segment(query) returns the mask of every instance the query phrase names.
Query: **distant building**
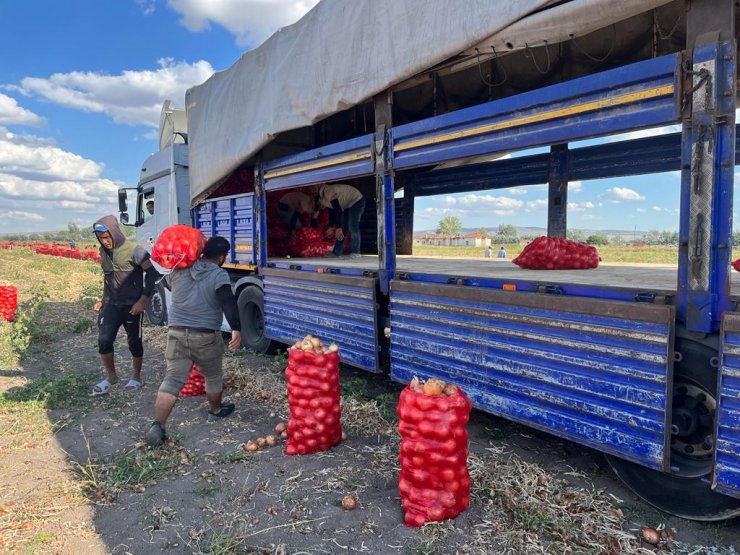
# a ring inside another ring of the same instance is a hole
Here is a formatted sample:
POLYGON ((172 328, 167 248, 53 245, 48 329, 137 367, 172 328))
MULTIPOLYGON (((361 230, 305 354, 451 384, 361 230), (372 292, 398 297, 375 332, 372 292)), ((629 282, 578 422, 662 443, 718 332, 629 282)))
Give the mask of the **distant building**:
POLYGON ((464 234, 423 233, 414 235, 414 243, 420 245, 443 246, 461 247, 465 246, 478 247, 484 248, 491 245, 491 238, 487 235, 475 232, 464 234))

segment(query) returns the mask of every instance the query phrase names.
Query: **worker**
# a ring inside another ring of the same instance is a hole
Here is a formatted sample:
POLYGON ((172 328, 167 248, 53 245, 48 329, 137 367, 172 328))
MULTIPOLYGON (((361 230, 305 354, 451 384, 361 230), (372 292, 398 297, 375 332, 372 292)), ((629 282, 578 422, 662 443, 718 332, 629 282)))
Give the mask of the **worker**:
POLYGON ((176 403, 180 391, 187 381, 191 369, 194 363, 198 364, 205 379, 205 387, 208 404, 207 420, 213 422, 229 416, 235 411, 235 404, 223 402, 223 365, 224 343, 220 330, 224 315, 231 328, 231 336, 227 346, 234 351, 241 346, 241 325, 237 303, 233 293, 229 275, 222 267, 230 251, 230 242, 223 237, 215 236, 208 239, 199 260, 189 268, 173 270, 166 278, 165 285, 172 291, 165 357, 167 364, 166 374, 155 399, 155 417, 147 432, 147 443, 152 446, 161 445, 166 439, 166 423, 176 403))
POLYGON ((311 214, 312 224, 314 227, 317 214, 314 210, 314 202, 310 196, 299 191, 292 191, 282 196, 278 202, 277 211, 279 216, 292 233, 302 226, 301 217, 302 214, 311 214))
POLYGON ((502 245, 499 250, 497 256, 497 258, 501 259, 505 259, 507 255, 504 246, 502 245))
POLYGON ((487 258, 492 258, 492 249, 490 245, 488 245, 485 250, 484 253, 484 257, 487 258))
POLYGON ((150 262, 150 254, 134 241, 126 239, 114 215, 108 215, 95 222, 93 229, 95 235, 100 244, 101 264, 104 276, 102 300, 95 303, 94 308, 98 312, 98 349, 107 376, 93 387, 92 395, 106 395, 112 386, 119 381, 114 362, 114 343, 121 325, 125 329, 132 358, 133 372, 125 387, 129 389, 140 389, 143 384, 141 376, 143 356, 141 313, 145 310, 159 275, 150 262))
POLYGON ((361 237, 359 223, 365 207, 365 199, 360 191, 352 186, 344 184, 323 184, 320 189, 318 198, 320 205, 331 209, 330 225, 326 233, 327 238, 335 238, 335 244, 333 251, 329 253, 327 257, 338 257, 342 255, 343 248, 347 232, 351 235, 351 243, 350 258, 360 258, 361 237))
POLYGON ((152 200, 150 200, 146 202, 146 208, 149 215, 154 215, 154 201, 152 200))

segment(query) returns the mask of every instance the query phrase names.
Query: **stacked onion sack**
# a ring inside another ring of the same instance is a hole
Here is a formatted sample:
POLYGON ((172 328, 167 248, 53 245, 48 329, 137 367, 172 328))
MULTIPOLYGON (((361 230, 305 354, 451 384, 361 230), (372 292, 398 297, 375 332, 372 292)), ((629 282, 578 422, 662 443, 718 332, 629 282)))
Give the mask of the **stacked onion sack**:
POLYGON ((468 434, 466 428, 471 408, 471 402, 458 387, 435 378, 431 378, 423 383, 415 377, 401 393, 397 409, 399 417, 398 429, 401 436, 399 489, 406 525, 416 527, 432 521, 439 521, 457 516, 469 506, 470 477, 467 466, 468 448, 468 434))
POLYGON ((587 244, 560 238, 541 236, 530 242, 512 262, 525 269, 590 269, 598 267, 600 258, 595 247, 587 244))
POLYGON ((167 269, 179 269, 191 267, 198 259, 205 245, 206 239, 202 232, 190 226, 178 224, 165 228, 155 242, 152 249, 151 258, 159 265, 167 269))
POLYGON ((0 319, 7 321, 13 321, 18 304, 17 288, 15 286, 0 284, 0 319))
POLYGON ((309 335, 288 349, 288 364, 286 372, 289 408, 289 417, 287 435, 286 455, 303 455, 327 450, 342 441, 339 374, 339 355, 338 348, 335 344, 325 347, 319 339, 309 335))
POLYGON ((180 392, 179 397, 183 398, 204 395, 205 393, 205 379, 197 365, 193 363, 187 380, 180 392))

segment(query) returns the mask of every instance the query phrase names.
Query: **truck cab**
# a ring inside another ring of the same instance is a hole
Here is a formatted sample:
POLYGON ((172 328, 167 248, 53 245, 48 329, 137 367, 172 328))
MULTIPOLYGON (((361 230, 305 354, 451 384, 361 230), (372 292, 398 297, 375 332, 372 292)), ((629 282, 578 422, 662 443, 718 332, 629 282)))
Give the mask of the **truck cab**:
MULTIPOLYGON (((189 196, 187 128, 185 111, 172 109, 168 100, 163 105, 160 121, 160 130, 159 151, 149 156, 142 165, 137 187, 119 189, 118 196, 122 224, 136 227, 136 242, 150 251, 159 234, 166 228, 175 224, 192 225, 192 220, 188 202, 189 196)), ((154 292, 147 311, 148 318, 154 325, 165 325, 167 321, 167 299, 169 294, 160 282, 154 292)), ((152 261, 161 273, 165 270, 152 261)))

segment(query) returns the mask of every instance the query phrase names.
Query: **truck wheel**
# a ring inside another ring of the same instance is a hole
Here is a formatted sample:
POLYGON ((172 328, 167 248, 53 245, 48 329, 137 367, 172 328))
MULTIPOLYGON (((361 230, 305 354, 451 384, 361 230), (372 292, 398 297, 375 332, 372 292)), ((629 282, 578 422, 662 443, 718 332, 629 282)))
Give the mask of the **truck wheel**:
POLYGON ((279 345, 278 343, 265 336, 264 313, 264 297, 262 289, 256 286, 247 286, 240 294, 238 298, 238 306, 241 325, 242 342, 243 346, 261 354, 273 354, 277 349, 279 345))
POLYGON ((167 311, 164 287, 160 282, 155 288, 146 310, 147 318, 151 324, 158 326, 163 326, 167 325, 167 311))

